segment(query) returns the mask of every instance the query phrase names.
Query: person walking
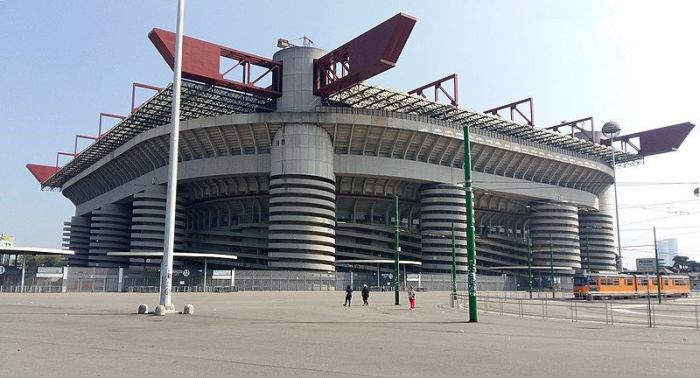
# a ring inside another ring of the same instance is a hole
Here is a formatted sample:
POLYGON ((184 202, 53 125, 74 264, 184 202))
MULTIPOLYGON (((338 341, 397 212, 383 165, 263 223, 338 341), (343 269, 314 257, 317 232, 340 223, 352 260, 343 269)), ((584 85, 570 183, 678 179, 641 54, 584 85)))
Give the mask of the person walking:
POLYGON ((414 310, 415 308, 416 294, 414 289, 413 286, 410 286, 408 292, 409 306, 409 310, 414 310))
POLYGON ((352 294, 353 291, 350 285, 347 285, 346 289, 346 293, 344 306, 350 307, 351 304, 352 294))
POLYGON ((368 300, 370 292, 369 288, 368 288, 367 284, 364 284, 361 292, 363 300, 363 306, 367 306, 369 305, 368 300))

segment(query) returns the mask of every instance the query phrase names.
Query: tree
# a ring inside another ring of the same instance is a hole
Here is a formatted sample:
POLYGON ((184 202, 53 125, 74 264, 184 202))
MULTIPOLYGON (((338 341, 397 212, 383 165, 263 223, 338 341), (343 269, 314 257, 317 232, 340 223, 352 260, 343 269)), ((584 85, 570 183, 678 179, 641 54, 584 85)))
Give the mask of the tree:
POLYGON ((689 258, 686 256, 682 256, 678 255, 673 257, 673 265, 672 267, 675 272, 679 273, 683 272, 687 272, 689 267, 689 258))
POLYGON ((61 256, 50 255, 44 256, 39 256, 25 255, 25 263, 29 271, 32 271, 36 269, 36 267, 60 267, 64 266, 64 262, 61 256))

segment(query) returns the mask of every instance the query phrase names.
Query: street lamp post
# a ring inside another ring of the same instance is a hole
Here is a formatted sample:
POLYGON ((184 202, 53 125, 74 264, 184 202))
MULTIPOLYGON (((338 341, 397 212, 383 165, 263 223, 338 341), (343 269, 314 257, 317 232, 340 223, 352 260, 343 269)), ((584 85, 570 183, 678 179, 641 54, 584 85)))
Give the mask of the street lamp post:
POLYGON ((532 244, 529 232, 528 230, 526 238, 527 252, 527 259, 528 285, 529 299, 532 299, 532 263, 532 244))
POLYGON ((455 233, 454 220, 451 224, 451 241, 452 263, 452 287, 453 297, 455 297, 457 292, 456 279, 456 258, 455 237, 455 233))
POLYGON ((585 240, 586 254, 586 258, 587 270, 589 274, 591 272, 590 263, 590 252, 589 241, 589 237, 587 234, 585 240))
POLYGON ((617 270, 621 272, 623 269, 622 259, 621 238, 620 232, 619 211, 618 199, 616 183, 615 151, 614 146, 614 138, 620 134, 621 129, 619 124, 613 121, 609 121, 604 124, 601 131, 604 135, 610 139, 610 143, 612 155, 613 184, 615 204, 615 214, 617 235, 618 253, 618 257, 617 270))
POLYGON ((172 87, 172 98, 170 143, 167 192, 166 202, 165 231, 164 253, 161 262, 160 287, 160 305, 164 307, 167 312, 175 309, 172 303, 172 283, 176 203, 178 168, 178 151, 179 141, 180 119, 181 75, 184 8, 185 0, 178 0, 178 7, 176 33, 176 42, 175 59, 173 71, 174 77, 172 87))
POLYGON ((555 277, 554 272, 553 255, 552 236, 550 232, 549 238, 549 242, 550 264, 550 275, 552 294, 552 298, 554 299, 556 298, 554 282, 555 277))
POLYGON ((661 285, 662 285, 659 268, 659 264, 658 251, 656 235, 656 229, 654 225, 653 230, 654 243, 655 261, 655 268, 657 280, 657 295, 659 304, 663 303, 662 302, 661 293, 661 285))
POLYGON ((464 144, 464 175, 466 215, 467 247, 468 271, 467 275, 468 281, 469 310, 470 322, 478 322, 477 301, 476 274, 476 252, 475 241, 474 218, 473 200, 471 162, 469 130, 468 126, 463 126, 464 144))
POLYGON ((399 293, 400 277, 399 279, 400 269, 400 234, 399 203, 399 198, 397 194, 395 197, 395 217, 396 221, 395 240, 395 298, 395 305, 400 305, 399 293))

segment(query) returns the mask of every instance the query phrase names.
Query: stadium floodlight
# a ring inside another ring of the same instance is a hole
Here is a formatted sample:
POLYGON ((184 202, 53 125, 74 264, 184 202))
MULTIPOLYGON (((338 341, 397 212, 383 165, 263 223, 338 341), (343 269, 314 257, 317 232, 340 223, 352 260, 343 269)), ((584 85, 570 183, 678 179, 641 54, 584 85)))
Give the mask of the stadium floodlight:
POLYGON ((617 235, 618 258, 617 269, 620 273, 623 269, 622 257, 621 238, 620 233, 619 210, 618 199, 616 183, 615 150, 613 145, 615 137, 619 136, 621 129, 620 125, 614 121, 608 121, 603 126, 601 130, 604 135, 610 139, 610 142, 612 157, 613 185, 615 204, 615 215, 617 235))

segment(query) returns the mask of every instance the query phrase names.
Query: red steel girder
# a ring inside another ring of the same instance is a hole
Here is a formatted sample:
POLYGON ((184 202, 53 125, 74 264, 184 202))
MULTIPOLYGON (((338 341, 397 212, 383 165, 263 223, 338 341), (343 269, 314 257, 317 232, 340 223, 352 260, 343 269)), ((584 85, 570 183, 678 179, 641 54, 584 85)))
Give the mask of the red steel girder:
POLYGON ((135 101, 136 93, 136 89, 139 88, 150 90, 156 92, 156 94, 162 90, 163 88, 151 85, 136 82, 132 83, 131 107, 131 113, 135 112, 141 105, 137 106, 136 107, 135 101))
POLYGON ((90 136, 86 135, 81 135, 79 134, 75 136, 74 149, 74 154, 75 156, 79 155, 78 148, 78 140, 81 139, 86 139, 91 140, 94 142, 100 139, 97 137, 90 136))
MULTIPOLYGON (((183 40, 182 57, 182 77, 207 84, 211 84, 268 98, 276 98, 281 96, 281 77, 282 63, 266 58, 220 45, 185 36, 183 40), (235 81, 224 78, 225 73, 220 73, 220 60, 222 56, 239 62, 236 66, 241 65, 243 69, 243 77, 241 81, 235 81), (272 83, 270 87, 262 87, 255 85, 259 80, 268 74, 272 75, 272 83), (251 66, 261 67, 267 70, 257 78, 251 80, 251 66)), ((175 43, 175 34, 155 27, 149 34, 149 38, 172 69, 174 65, 175 43)))
POLYGON ((50 166, 34 164, 27 164, 26 167, 30 172, 38 181, 41 185, 45 182, 56 173, 61 169, 55 166, 50 166))
POLYGON ((428 97, 424 94, 424 90, 432 88, 434 91, 433 101, 439 102, 439 93, 441 92, 450 100, 450 104, 456 107, 458 106, 458 75, 455 73, 445 77, 432 82, 412 90, 407 93, 410 94, 415 94, 422 97, 426 98, 428 97), (449 93, 442 84, 450 81, 452 79, 452 94, 449 93))
MULTIPOLYGON (((107 117, 108 118, 112 118, 120 120, 118 121, 120 122, 126 119, 126 117, 119 115, 107 113, 100 113, 99 115, 98 134, 98 138, 100 138, 104 135, 102 132, 103 122, 103 118, 107 117)), ((133 103, 133 96, 132 98, 132 105, 133 103)))
POLYGON ((527 123, 530 126, 534 127, 534 107, 532 98, 527 98, 522 100, 503 105, 498 107, 483 111, 483 113, 487 114, 491 114, 500 117, 499 111, 507 109, 511 110, 510 111, 510 120, 514 122, 516 121, 515 116, 516 113, 520 115, 527 123), (517 106, 525 103, 529 103, 529 116, 526 116, 517 106))
POLYGON ((73 158, 74 158, 79 154, 75 153, 62 152, 58 151, 56 155, 56 163, 55 167, 57 168, 61 168, 59 166, 59 157, 62 156, 69 156, 73 158))
POLYGON ((416 22, 416 18, 405 14, 400 13, 387 20, 318 59, 314 63, 314 94, 325 97, 349 87, 394 67, 416 22))
MULTIPOLYGON (((614 143, 620 143, 623 151, 627 151, 629 147, 636 150, 637 154, 643 156, 649 156, 673 151, 677 150, 689 134, 693 129, 695 124, 688 122, 677 124, 616 137, 614 143), (638 141, 638 145, 635 144, 633 140, 638 141)), ((610 146, 610 138, 600 142, 604 145, 610 146)))
POLYGON ((563 133, 569 135, 575 138, 577 130, 586 137, 588 141, 597 142, 595 139, 595 134, 594 121, 593 117, 588 117, 572 121, 563 121, 562 124, 551 126, 544 129, 555 131, 559 133, 561 128, 570 128, 570 133, 563 133), (587 129, 582 126, 586 122, 590 122, 590 129, 587 129))

